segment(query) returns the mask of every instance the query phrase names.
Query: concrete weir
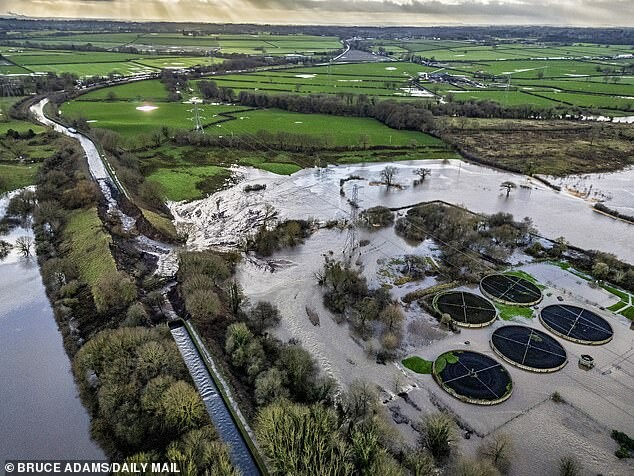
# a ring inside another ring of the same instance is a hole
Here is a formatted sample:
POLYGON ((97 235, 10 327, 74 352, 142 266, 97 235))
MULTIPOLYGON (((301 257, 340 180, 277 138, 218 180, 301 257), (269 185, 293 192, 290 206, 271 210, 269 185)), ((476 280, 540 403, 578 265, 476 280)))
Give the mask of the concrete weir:
POLYGON ((262 475, 255 458, 236 422, 208 369, 187 327, 181 323, 174 322, 170 324, 170 330, 195 384, 201 396, 213 423, 222 441, 228 445, 230 457, 233 465, 245 475, 262 475))

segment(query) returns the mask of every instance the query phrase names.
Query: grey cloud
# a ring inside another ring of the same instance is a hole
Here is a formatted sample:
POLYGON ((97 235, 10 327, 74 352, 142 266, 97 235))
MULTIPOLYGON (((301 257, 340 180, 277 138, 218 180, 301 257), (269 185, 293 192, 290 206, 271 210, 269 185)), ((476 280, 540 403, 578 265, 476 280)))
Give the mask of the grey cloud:
POLYGON ((440 24, 510 24, 611 25, 634 26, 634 14, 632 10, 632 0, 465 0, 413 0, 400 2, 396 0, 170 0, 23 0, 0 0, 0 11, 14 10, 27 15, 62 16, 68 12, 90 16, 138 19, 160 19, 186 21, 225 21, 287 23, 299 23, 392 25, 397 24, 411 25, 440 24))

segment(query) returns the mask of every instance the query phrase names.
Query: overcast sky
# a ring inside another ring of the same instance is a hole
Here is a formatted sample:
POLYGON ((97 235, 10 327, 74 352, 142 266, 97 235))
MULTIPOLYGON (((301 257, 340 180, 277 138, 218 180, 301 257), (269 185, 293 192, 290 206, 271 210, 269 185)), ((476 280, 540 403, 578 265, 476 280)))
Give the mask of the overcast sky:
POLYGON ((297 24, 390 25, 506 24, 538 24, 592 26, 634 26, 634 0, 19 0, 18 0, 0 0, 0 14, 11 13, 37 17, 108 18, 130 20, 170 20, 174 21, 297 24))

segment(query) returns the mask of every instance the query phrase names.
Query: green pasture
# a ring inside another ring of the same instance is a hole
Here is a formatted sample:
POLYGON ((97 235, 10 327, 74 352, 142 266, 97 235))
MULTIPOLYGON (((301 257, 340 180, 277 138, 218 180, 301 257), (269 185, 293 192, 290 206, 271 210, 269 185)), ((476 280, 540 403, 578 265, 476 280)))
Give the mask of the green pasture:
POLYGON ((39 164, 23 165, 15 165, 0 163, 0 176, 3 180, 0 180, 0 194, 30 185, 34 184, 39 168, 39 164))
POLYGON ((43 64, 30 67, 35 72, 52 72, 57 74, 68 73, 74 74, 80 77, 99 76, 106 76, 112 73, 128 76, 138 74, 157 72, 157 69, 130 62, 126 62, 106 63, 88 63, 66 64, 43 64))
POLYGON ((186 56, 173 56, 171 57, 159 57, 155 58, 149 57, 143 57, 135 60, 135 63, 154 68, 161 68, 174 69, 187 68, 201 65, 205 65, 205 66, 222 63, 224 59, 205 56, 190 57, 186 56))
POLYGON ((514 86, 519 87, 530 87, 536 90, 560 90, 564 92, 575 92, 614 95, 634 96, 634 82, 630 84, 627 82, 627 78, 618 77, 617 83, 610 81, 600 81, 599 78, 589 78, 585 80, 525 80, 514 82, 514 86))
POLYGON ((7 63, 0 63, 0 75, 24 74, 28 74, 31 72, 26 69, 19 66, 14 65, 7 63))
POLYGON ((592 94, 571 93, 563 92, 539 92, 540 95, 558 101, 575 105, 582 107, 605 109, 614 109, 626 111, 634 111, 634 95, 630 96, 611 96, 592 94))
POLYGON ((225 168, 211 165, 201 166, 193 166, 189 165, 184 167, 168 168, 161 168, 149 175, 148 180, 158 183, 164 191, 167 199, 175 201, 199 199, 203 197, 205 193, 205 181, 211 179, 216 186, 231 175, 230 171, 225 168))
MULTIPOLYGON (((82 117, 93 122, 90 127, 111 129, 124 137, 132 137, 142 134, 150 134, 164 127, 186 129, 193 129, 193 118, 193 104, 141 101, 90 102, 86 101, 72 101, 63 105, 61 109, 64 117, 75 118, 82 117), (142 111, 135 108, 152 104, 158 108, 150 111, 142 111)), ((201 110, 204 124, 211 124, 219 120, 218 114, 241 109, 235 106, 218 106, 206 105, 201 110)))
POLYGON ((421 145, 433 145, 442 144, 439 140, 423 133, 412 131, 404 131, 392 129, 373 119, 334 116, 318 114, 304 114, 271 109, 265 110, 246 111, 235 120, 212 126, 208 130, 209 135, 215 132, 219 135, 233 134, 238 136, 244 134, 256 134, 259 130, 264 130, 274 134, 283 132, 297 134, 302 134, 319 137, 336 146, 360 146, 362 136, 367 139, 367 146, 385 145, 406 146, 414 144, 421 145))
POLYGON ((277 76, 260 76, 244 74, 246 75, 237 75, 217 76, 212 79, 218 86, 231 88, 237 91, 259 91, 263 92, 274 91, 310 94, 319 94, 323 93, 332 94, 344 93, 348 94, 362 94, 376 96, 400 96, 408 94, 400 89, 407 87, 407 82, 403 80, 368 81, 358 79, 340 80, 336 77, 304 78, 277 76))
POLYGON ((454 102, 465 102, 471 100, 491 100, 507 106, 532 105, 541 107, 556 106, 555 102, 545 98, 525 93, 521 91, 515 91, 511 90, 507 92, 502 88, 499 90, 461 90, 451 90, 445 91, 445 100, 450 94, 454 102))
POLYGON ((382 62, 378 63, 338 64, 305 68, 301 68, 285 70, 287 73, 302 74, 315 74, 357 76, 376 76, 388 78, 401 78, 416 77, 423 72, 431 72, 437 70, 438 68, 406 62, 382 62))
POLYGON ((107 99, 111 93, 118 100, 159 101, 167 101, 168 93, 163 83, 158 80, 146 80, 144 81, 138 81, 99 89, 85 94, 78 97, 77 101, 99 101, 107 99))
POLYGON ((574 78, 590 76, 603 75, 596 69, 607 67, 607 64, 596 62, 572 60, 527 60, 492 61, 463 64, 451 63, 450 67, 472 74, 479 71, 498 76, 511 76, 512 79, 538 79, 542 73, 544 78, 574 78))
POLYGON ((111 63, 124 62, 136 59, 142 58, 142 56, 133 54, 106 52, 74 52, 38 50, 30 50, 22 52, 5 53, 2 55, 15 63, 24 66, 62 64, 91 63, 111 63))

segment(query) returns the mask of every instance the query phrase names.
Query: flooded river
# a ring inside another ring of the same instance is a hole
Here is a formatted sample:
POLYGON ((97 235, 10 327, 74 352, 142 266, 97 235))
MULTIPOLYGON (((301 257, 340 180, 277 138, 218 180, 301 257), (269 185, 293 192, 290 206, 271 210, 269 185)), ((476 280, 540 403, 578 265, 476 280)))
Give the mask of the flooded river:
MULTIPOLYGON (((634 264, 634 227, 595 212, 589 202, 566 192, 557 192, 543 184, 520 175, 499 171, 458 160, 446 161, 429 160, 391 163, 398 170, 395 179, 404 189, 371 184, 380 180, 380 174, 386 164, 368 164, 329 167, 325 169, 306 169, 287 177, 251 169, 240 169, 246 180, 233 188, 187 204, 170 204, 177 222, 187 223, 192 227, 190 245, 201 248, 207 246, 235 246, 243 236, 262 223, 269 203, 285 218, 312 218, 323 220, 348 217, 351 209, 347 201, 355 184, 359 187, 360 208, 367 208, 378 205, 390 207, 406 207, 423 201, 442 200, 484 213, 509 212, 519 219, 529 216, 542 235, 552 238, 563 236, 572 244, 585 249, 595 249, 613 253, 623 260, 634 264), (411 172, 418 167, 431 168, 432 174, 422 185, 412 186, 416 176, 411 172), (267 189, 257 192, 245 193, 242 188, 249 183, 267 184, 267 189), (508 179, 517 185, 508 198, 500 189, 500 184, 508 179), (364 179, 346 182, 344 186, 345 196, 340 196, 340 180, 349 176, 358 176, 364 179)), ((619 195, 624 202, 634 207, 634 197, 625 193, 619 195)), ((625 188, 631 192, 625 177, 625 188)), ((620 175, 616 174, 611 180, 616 181, 620 175)))
MULTIPOLYGON (((9 459, 105 459, 103 452, 89 437, 89 417, 78 396, 78 391, 71 373, 70 361, 64 350, 61 334, 58 330, 51 307, 48 301, 35 258, 23 258, 14 248, 7 257, 0 261, 0 363, 0 429, 0 462, 9 459)), ((29 228, 16 228, 11 233, 0 238, 13 244, 19 236, 33 236, 29 228)), ((3 216, 8 199, 0 197, 0 216, 3 216)))

